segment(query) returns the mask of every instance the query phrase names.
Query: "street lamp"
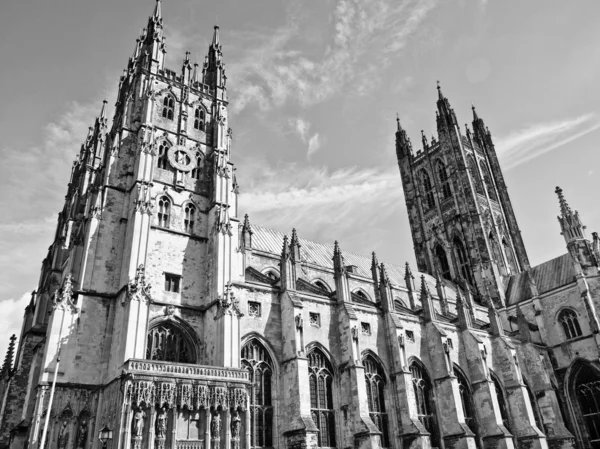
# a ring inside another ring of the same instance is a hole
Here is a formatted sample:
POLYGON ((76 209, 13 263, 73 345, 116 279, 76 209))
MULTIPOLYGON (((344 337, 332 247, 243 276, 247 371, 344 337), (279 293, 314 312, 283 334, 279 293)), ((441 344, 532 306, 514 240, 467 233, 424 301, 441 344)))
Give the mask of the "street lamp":
POLYGON ((109 440, 112 440, 113 436, 113 431, 110 429, 105 425, 99 432, 99 440, 100 440, 102 444, 102 448, 105 449, 107 448, 107 444, 109 440))

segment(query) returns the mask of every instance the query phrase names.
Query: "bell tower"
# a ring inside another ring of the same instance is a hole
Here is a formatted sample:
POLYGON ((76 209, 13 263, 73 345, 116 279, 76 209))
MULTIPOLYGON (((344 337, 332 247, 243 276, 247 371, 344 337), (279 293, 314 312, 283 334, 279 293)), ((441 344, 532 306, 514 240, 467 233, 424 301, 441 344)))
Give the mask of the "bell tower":
POLYGON ((496 153, 491 134, 473 108, 472 132, 466 124, 464 134, 460 129, 456 115, 448 100, 443 94, 438 82, 438 95, 436 117, 438 135, 429 141, 422 130, 422 148, 414 152, 410 140, 398 121, 396 136, 396 148, 416 257, 419 271, 469 285, 479 295, 489 294, 503 304, 507 277, 530 268, 529 263, 496 153))

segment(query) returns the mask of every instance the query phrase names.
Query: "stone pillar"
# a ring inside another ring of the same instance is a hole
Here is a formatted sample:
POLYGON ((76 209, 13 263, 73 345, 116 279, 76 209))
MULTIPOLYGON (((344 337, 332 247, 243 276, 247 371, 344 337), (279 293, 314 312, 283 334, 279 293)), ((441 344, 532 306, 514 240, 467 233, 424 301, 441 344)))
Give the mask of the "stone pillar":
POLYGON ((211 447, 211 434, 210 430, 211 420, 211 412, 210 408, 206 408, 205 410, 204 408, 205 416, 205 432, 204 445, 204 449, 210 449, 211 447))

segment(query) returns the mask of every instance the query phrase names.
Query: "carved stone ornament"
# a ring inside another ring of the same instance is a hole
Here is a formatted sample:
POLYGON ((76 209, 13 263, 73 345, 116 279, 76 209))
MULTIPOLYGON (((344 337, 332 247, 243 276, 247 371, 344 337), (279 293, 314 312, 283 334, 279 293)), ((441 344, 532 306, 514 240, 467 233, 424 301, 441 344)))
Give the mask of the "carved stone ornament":
POLYGON ((354 341, 358 341, 358 330, 357 326, 353 326, 351 332, 352 330, 352 338, 354 341))
POLYGON ((192 153, 192 151, 185 147, 181 145, 171 147, 168 151, 168 159, 171 165, 176 169, 183 172, 188 172, 192 170, 195 166, 195 161, 196 159, 192 153))
POLYGON ((247 390, 244 388, 235 387, 237 388, 229 388, 229 407, 233 408, 237 410, 245 410, 248 396, 247 390))
POLYGON ((54 310, 58 309, 73 312, 71 313, 76 313, 78 310, 74 302, 73 297, 72 276, 69 272, 65 278, 62 287, 55 292, 52 297, 52 306, 54 310))
POLYGON ((171 408, 175 405, 176 391, 176 384, 169 382, 158 382, 156 385, 156 402, 159 406, 164 407, 171 408))
POLYGON ((244 316, 239 307, 239 300, 235 296, 232 290, 233 287, 230 281, 225 288, 225 292, 218 298, 219 304, 219 309, 215 317, 215 321, 225 315, 235 315, 239 317, 244 316))
POLYGON ((127 301, 143 301, 147 302, 151 301, 151 284, 146 284, 145 277, 145 268, 142 263, 137 269, 135 278, 128 283, 127 288, 127 294, 122 303, 124 306, 127 301))
POLYGON ((303 329, 303 322, 302 313, 301 315, 300 313, 295 316, 295 320, 296 328, 298 331, 302 331, 303 329))

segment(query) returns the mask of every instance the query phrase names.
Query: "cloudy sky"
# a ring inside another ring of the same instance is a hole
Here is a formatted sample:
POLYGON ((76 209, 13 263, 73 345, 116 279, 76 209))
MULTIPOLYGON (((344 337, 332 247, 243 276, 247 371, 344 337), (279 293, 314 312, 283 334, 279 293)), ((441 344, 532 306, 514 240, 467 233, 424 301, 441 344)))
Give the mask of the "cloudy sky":
MULTIPOLYGON (((579 210, 589 231, 600 230, 600 209, 596 206, 600 155, 600 29, 597 25, 600 9, 598 1, 389 0, 165 0, 163 7, 169 67, 178 71, 186 49, 201 63, 212 34, 212 27, 218 19, 227 69, 236 164, 242 193, 241 205, 255 223, 289 232, 294 226, 303 238, 330 243, 337 238, 344 249, 367 254, 375 249, 380 259, 398 264, 414 259, 394 150, 395 117, 398 113, 417 150, 422 129, 429 137, 435 130, 436 79, 463 123, 470 123, 472 101, 494 136, 531 261, 534 265, 565 252, 556 217, 558 209, 553 187, 560 184, 572 206, 579 210)), ((62 208, 72 161, 105 95, 113 105, 118 78, 154 5, 152 0, 54 0, 50 2, 22 0, 4 3, 0 17, 0 136, 0 181, 2 213, 0 221, 0 358, 11 334, 19 331, 22 311, 37 284, 40 264, 52 239, 58 211, 62 208)))

